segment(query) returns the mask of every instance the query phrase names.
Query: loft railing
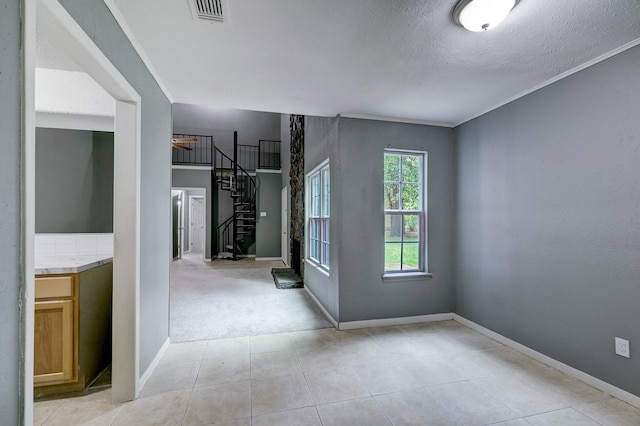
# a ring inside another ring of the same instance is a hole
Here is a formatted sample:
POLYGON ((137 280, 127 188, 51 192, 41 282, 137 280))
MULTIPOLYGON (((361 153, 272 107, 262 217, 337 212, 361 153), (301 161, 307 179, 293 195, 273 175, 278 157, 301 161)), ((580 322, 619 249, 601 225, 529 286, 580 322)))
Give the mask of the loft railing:
MULTIPOLYGON (((220 156, 216 157, 215 153, 216 148, 212 136, 185 134, 174 134, 173 139, 186 139, 195 138, 198 142, 184 142, 178 144, 189 149, 172 148, 172 164, 177 165, 191 165, 212 166, 215 168, 231 168, 230 158, 225 155, 227 159, 226 164, 215 164, 217 160, 224 161, 220 156)), ((280 149, 281 141, 263 140, 259 140, 258 145, 237 145, 237 160, 238 164, 242 169, 252 172, 258 169, 280 169, 281 165, 280 157, 281 153, 280 149)))
POLYGON ((193 138, 197 139, 197 142, 178 142, 179 145, 188 149, 179 149, 174 146, 172 150, 172 164, 179 165, 212 165, 213 157, 213 150, 214 144, 212 136, 183 134, 174 134, 173 139, 188 139, 193 138))
POLYGON ((258 151, 258 168, 263 169, 280 169, 281 167, 280 157, 281 153, 280 149, 281 145, 280 141, 263 140, 259 140, 258 151))
POLYGON ((258 168, 259 160, 259 146, 251 145, 242 145, 238 144, 238 162, 239 166, 248 171, 254 171, 258 168))

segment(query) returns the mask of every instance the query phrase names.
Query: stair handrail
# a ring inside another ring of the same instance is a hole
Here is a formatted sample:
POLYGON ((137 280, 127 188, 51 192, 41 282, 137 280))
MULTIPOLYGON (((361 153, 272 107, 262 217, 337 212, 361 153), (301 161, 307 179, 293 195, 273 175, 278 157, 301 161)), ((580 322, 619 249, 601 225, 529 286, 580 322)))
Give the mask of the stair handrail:
MULTIPOLYGON (((229 161, 231 168, 237 168, 241 175, 248 179, 248 185, 249 199, 245 200, 243 193, 240 193, 242 202, 247 202, 249 209, 243 208, 238 210, 218 226, 218 236, 221 237, 223 247, 226 252, 226 247, 230 241, 226 241, 229 239, 229 227, 233 224, 233 220, 241 213, 254 210, 254 214, 256 214, 255 209, 257 194, 257 185, 254 177, 252 176, 236 162, 228 156, 217 147, 214 146, 215 150, 216 158, 214 161, 214 169, 217 169, 217 155, 219 154, 221 158, 220 164, 223 165, 225 158, 229 161)), ((230 184, 230 191, 233 191, 237 193, 237 184, 238 180, 235 176, 235 181, 236 187, 233 186, 233 178, 231 178, 230 184)), ((233 245, 237 248, 237 243, 233 245)))

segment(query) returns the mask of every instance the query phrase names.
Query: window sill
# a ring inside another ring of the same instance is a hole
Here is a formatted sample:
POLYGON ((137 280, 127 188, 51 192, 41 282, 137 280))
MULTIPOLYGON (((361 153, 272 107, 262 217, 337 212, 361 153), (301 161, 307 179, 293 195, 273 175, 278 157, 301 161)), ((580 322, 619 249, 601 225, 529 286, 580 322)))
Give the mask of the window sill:
POLYGON ((328 277, 330 277, 330 273, 328 268, 320 264, 309 258, 305 259, 305 266, 308 265, 313 266, 315 270, 319 271, 319 272, 328 277))
POLYGON ((382 278, 384 282, 411 281, 417 281, 427 279, 433 279, 433 273, 423 272, 408 272, 406 273, 391 273, 383 274, 382 278))

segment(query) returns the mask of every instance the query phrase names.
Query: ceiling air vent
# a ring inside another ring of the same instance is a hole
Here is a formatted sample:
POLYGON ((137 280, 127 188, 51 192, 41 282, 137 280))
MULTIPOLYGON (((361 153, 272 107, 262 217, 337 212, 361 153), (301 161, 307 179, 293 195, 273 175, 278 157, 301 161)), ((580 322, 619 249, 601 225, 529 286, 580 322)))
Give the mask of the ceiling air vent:
POLYGON ((223 0, 192 0, 195 7, 195 11, 198 18, 203 19, 215 21, 224 21, 223 8, 223 0))

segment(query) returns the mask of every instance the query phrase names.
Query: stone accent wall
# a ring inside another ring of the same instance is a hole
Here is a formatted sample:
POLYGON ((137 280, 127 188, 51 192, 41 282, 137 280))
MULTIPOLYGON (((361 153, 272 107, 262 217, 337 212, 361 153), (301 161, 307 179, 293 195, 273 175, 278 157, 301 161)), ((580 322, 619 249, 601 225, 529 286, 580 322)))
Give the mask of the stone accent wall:
POLYGON ((291 253, 291 266, 302 278, 304 274, 304 257, 305 250, 304 239, 305 222, 304 199, 304 123, 305 117, 302 115, 290 115, 290 122, 291 141, 290 150, 290 189, 291 205, 290 212, 291 218, 290 243, 291 253))

